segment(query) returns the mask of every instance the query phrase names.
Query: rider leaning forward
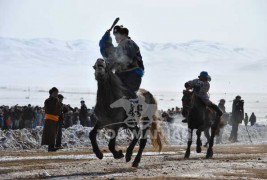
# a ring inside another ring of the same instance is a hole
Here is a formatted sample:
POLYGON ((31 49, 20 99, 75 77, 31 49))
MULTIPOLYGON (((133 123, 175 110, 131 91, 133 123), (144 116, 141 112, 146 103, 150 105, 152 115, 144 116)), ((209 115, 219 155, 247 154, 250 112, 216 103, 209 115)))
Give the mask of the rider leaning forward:
POLYGON ((192 88, 194 89, 194 93, 201 99, 204 104, 212 109, 216 112, 218 118, 222 116, 222 112, 217 105, 211 102, 209 98, 208 92, 210 88, 209 80, 210 82, 211 80, 211 78, 206 71, 202 71, 198 77, 198 79, 196 79, 189 81, 185 83, 185 88, 192 88))

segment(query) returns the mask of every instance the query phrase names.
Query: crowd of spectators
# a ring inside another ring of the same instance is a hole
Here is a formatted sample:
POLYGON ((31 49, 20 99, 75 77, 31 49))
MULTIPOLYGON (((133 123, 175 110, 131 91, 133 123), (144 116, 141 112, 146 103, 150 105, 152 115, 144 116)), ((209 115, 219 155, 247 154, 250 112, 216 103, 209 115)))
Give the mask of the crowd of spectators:
MULTIPOLYGON (((45 115, 44 108, 39 106, 33 106, 30 104, 26 105, 28 106, 21 106, 17 105, 13 106, 3 106, 5 105, 0 106, 0 129, 13 129, 34 128, 37 126, 43 126, 44 124, 44 119, 45 115)), ((63 127, 66 128, 71 127, 69 126, 80 124, 84 126, 91 126, 91 124, 89 116, 91 115, 92 111, 91 109, 87 109, 86 105, 85 105, 84 101, 81 101, 81 108, 75 107, 74 108, 69 105, 64 105, 64 122, 63 127)))

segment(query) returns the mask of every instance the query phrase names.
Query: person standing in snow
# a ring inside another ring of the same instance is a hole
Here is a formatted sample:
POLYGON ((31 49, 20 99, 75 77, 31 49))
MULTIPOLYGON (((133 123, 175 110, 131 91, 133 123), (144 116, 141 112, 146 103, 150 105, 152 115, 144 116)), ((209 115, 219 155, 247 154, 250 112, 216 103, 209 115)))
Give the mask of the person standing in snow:
MULTIPOLYGON (((229 116, 226 114, 225 105, 225 99, 221 99, 218 105, 219 108, 222 112, 223 113, 222 120, 224 120, 224 123, 227 124, 227 122, 228 118, 225 118, 229 116)), ((220 128, 220 131, 218 136, 216 136, 216 144, 220 144, 224 142, 222 142, 222 137, 224 129, 224 127, 220 128)))
POLYGON ((238 134, 238 127, 240 123, 242 123, 243 118, 244 120, 244 110, 243 105, 244 107, 244 102, 245 101, 241 100, 241 96, 238 95, 233 101, 232 110, 232 115, 231 119, 232 123, 232 130, 229 139, 229 141, 234 142, 238 142, 237 138, 238 134))
POLYGON ((62 144, 62 128, 64 124, 64 117, 65 111, 66 113, 65 107, 63 103, 64 96, 62 94, 58 94, 58 98, 60 105, 61 108, 60 111, 59 119, 58 124, 58 129, 56 139, 56 148, 61 149, 63 149, 62 144))
POLYGON ((221 99, 218 105, 218 106, 222 112, 222 113, 226 113, 225 108, 225 100, 223 99, 221 99))
POLYGON ((44 106, 45 110, 45 121, 43 131, 42 140, 41 145, 48 145, 48 152, 52 152, 57 150, 59 149, 55 147, 55 143, 58 130, 58 124, 59 118, 61 114, 61 110, 62 106, 58 98, 58 89, 55 87, 53 87, 49 92, 50 96, 49 98, 45 100, 44 106))
POLYGON ((85 101, 83 100, 79 103, 81 103, 81 107, 80 109, 79 116, 80 122, 82 126, 89 126, 88 111, 86 104, 85 106, 85 101))
POLYGON ((256 117, 253 111, 249 119, 249 121, 251 124, 252 127, 256 122, 256 117))
POLYGON ((245 114, 244 123, 246 127, 248 123, 248 116, 246 112, 245 114))
POLYGON ((115 26, 113 29, 113 33, 118 44, 117 48, 112 44, 112 40, 110 36, 110 30, 106 31, 106 32, 100 41, 99 45, 100 47, 100 51, 106 62, 111 68, 115 70, 115 73, 119 78, 122 82, 124 86, 127 90, 127 98, 132 102, 138 102, 136 93, 141 85, 142 77, 144 73, 144 67, 140 50, 138 46, 129 36, 129 30, 122 26, 115 26))

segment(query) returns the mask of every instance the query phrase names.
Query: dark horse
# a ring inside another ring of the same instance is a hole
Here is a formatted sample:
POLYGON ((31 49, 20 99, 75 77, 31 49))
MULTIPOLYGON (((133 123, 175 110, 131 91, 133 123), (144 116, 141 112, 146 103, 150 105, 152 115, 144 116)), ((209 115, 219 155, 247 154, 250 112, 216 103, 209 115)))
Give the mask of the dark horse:
POLYGON ((212 110, 206 107, 206 106, 202 101, 197 95, 193 94, 192 99, 192 105, 191 109, 190 109, 187 117, 188 123, 188 141, 186 153, 184 158, 189 158, 190 154, 190 148, 192 143, 193 129, 197 129, 196 133, 197 135, 197 145, 196 149, 197 153, 200 153, 202 144, 201 139, 201 135, 202 131, 205 131, 211 128, 211 135, 209 141, 209 146, 207 151, 206 158, 212 158, 213 154, 213 150, 214 138, 219 132, 221 122, 221 118, 217 118, 215 111, 212 110))
MULTIPOLYGON (((97 143, 96 138, 98 130, 105 128, 110 130, 113 132, 113 136, 110 139, 108 146, 115 159, 119 159, 124 157, 122 150, 117 151, 115 147, 116 138, 119 128, 127 128, 131 130, 134 135, 132 141, 126 151, 126 162, 130 162, 133 150, 139 139, 140 139, 139 149, 137 155, 134 160, 132 164, 133 167, 138 167, 141 159, 142 153, 146 145, 147 141, 148 130, 150 130, 150 137, 152 145, 157 148, 161 151, 163 144, 165 140, 162 130, 159 123, 160 119, 157 113, 157 109, 154 111, 152 120, 147 117, 141 116, 140 115, 140 119, 135 118, 133 121, 127 122, 124 120, 128 118, 128 113, 121 107, 110 107, 114 102, 124 97, 125 93, 125 90, 121 82, 118 78, 107 65, 103 59, 97 59, 97 60, 94 66, 95 72, 95 78, 98 84, 97 96, 97 100, 93 117, 95 119, 96 123, 89 135, 92 144, 93 150, 96 155, 99 159, 103 159, 103 154, 100 150, 97 143), (139 128, 138 122, 142 123, 139 128)), ((156 105, 156 101, 151 93, 143 89, 138 91, 139 97, 142 96, 146 103, 156 105)))

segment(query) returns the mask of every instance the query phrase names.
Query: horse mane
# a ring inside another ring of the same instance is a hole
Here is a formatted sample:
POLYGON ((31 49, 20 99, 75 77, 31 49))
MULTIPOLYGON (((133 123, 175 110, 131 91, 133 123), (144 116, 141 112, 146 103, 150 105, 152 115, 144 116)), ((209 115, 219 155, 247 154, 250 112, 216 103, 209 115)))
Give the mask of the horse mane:
POLYGON ((206 104, 205 106, 204 101, 203 103, 200 97, 199 97, 194 93, 193 93, 191 98, 191 102, 192 106, 203 107, 201 108, 206 108, 206 104))
POLYGON ((123 86, 121 81, 120 80, 112 71, 108 70, 105 75, 106 76, 103 80, 99 81, 98 82, 97 98, 95 111, 102 115, 110 116, 114 113, 114 109, 113 112, 110 107, 111 104, 117 100, 123 97, 125 94, 126 89, 123 86))

